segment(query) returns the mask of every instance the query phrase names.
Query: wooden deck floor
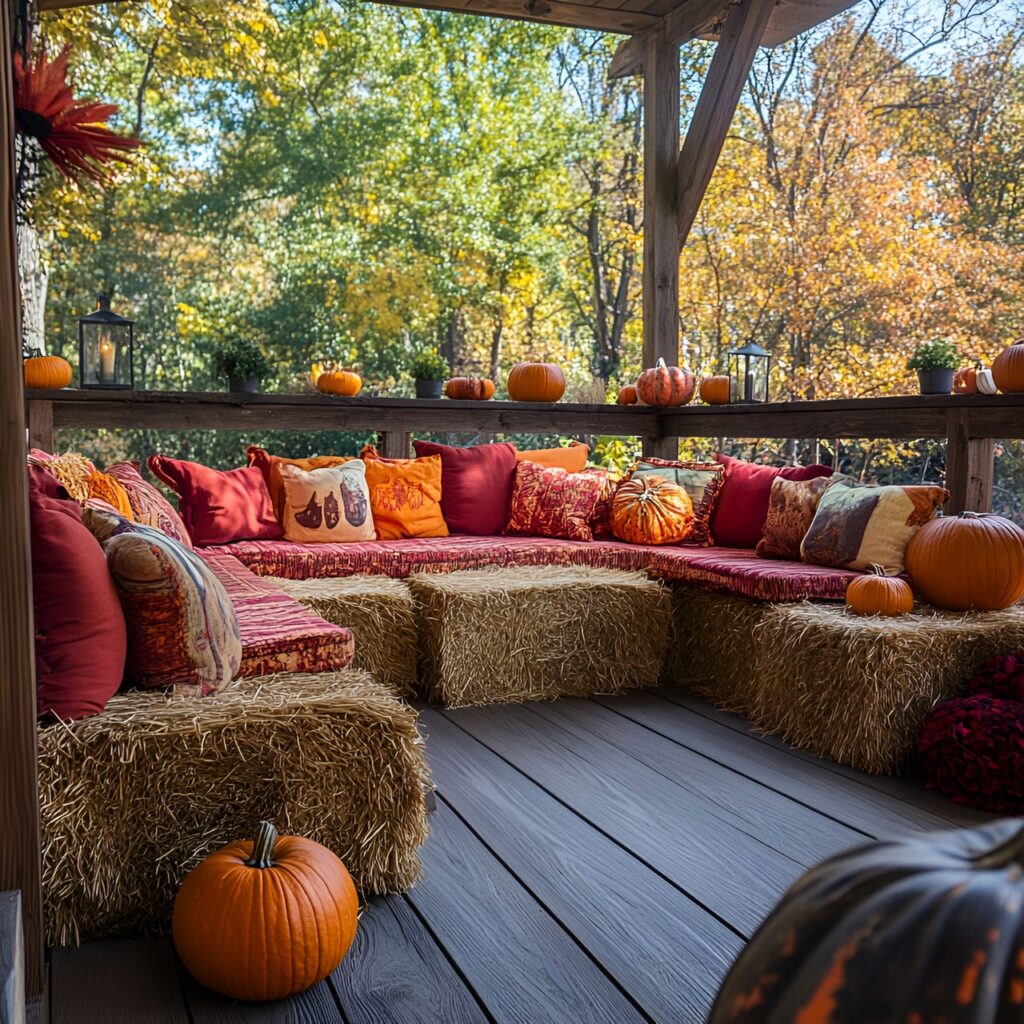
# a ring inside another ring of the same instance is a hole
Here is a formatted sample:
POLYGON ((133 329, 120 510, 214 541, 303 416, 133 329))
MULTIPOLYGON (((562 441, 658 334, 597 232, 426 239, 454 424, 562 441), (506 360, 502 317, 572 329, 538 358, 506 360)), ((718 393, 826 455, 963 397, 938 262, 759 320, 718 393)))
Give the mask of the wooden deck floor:
POLYGON ((730 961, 789 884, 820 858, 867 839, 977 822, 986 816, 956 807, 906 781, 864 776, 749 734, 743 722, 673 692, 422 714, 439 795, 420 883, 406 895, 369 901, 352 951, 332 978, 291 1001, 261 1006, 231 1003, 201 989, 182 972, 167 940, 106 941, 52 953, 50 1015, 54 1024, 297 1024, 304 1021, 355 1024, 604 1024, 654 1021, 669 1024, 699 1024, 730 961))

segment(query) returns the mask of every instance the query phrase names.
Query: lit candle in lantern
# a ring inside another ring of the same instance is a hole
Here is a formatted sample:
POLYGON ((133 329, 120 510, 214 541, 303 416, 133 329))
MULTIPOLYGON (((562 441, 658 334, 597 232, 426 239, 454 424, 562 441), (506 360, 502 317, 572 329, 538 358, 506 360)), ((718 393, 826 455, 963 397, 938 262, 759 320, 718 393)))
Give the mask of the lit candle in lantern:
POLYGON ((99 347, 100 381, 104 383, 114 382, 115 378, 115 347, 108 336, 101 336, 99 347))

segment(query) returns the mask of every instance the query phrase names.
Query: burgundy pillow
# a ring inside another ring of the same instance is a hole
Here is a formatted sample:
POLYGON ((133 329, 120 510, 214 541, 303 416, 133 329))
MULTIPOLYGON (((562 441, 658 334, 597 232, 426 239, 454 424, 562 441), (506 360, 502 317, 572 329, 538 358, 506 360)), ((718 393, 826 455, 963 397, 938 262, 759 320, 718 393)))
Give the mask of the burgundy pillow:
POLYGON ((515 446, 510 443, 494 443, 468 447, 454 447, 416 440, 414 446, 417 457, 440 455, 442 468, 441 491, 441 510, 450 532, 475 535, 500 535, 508 522, 517 463, 515 446))
POLYGON ((751 463, 722 454, 715 454, 715 461, 725 466, 725 475, 719 496, 711 517, 710 526, 715 543, 723 546, 754 549, 759 542, 767 519, 772 483, 776 477, 792 480, 809 480, 833 474, 833 468, 819 464, 791 467, 775 467, 751 463))
POLYGON ((57 498, 59 483, 43 470, 30 469, 29 491, 38 714, 74 720, 99 713, 122 684, 126 654, 126 627, 119 600, 102 548, 83 523, 78 503, 57 498))
POLYGON ((227 471, 220 471, 195 463, 154 454, 148 461, 149 469, 178 496, 179 513, 194 544, 209 545, 249 539, 276 539, 282 537, 282 529, 275 515, 269 491, 261 470, 255 465, 227 471))

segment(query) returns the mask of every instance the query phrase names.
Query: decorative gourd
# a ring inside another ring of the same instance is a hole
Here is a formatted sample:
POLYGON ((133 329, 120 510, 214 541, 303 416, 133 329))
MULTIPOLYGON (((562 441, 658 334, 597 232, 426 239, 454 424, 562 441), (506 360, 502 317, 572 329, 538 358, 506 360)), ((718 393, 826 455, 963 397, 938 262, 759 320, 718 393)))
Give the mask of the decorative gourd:
POLYGON ((356 372, 343 370, 337 371, 331 370, 321 373, 318 377, 316 383, 317 389, 323 393, 348 397, 354 397, 360 393, 362 385, 361 377, 356 372))
POLYGON ((727 404, 730 400, 730 377, 726 375, 717 375, 701 379, 699 387, 699 393, 701 400, 708 404, 727 404))
POLYGON ((637 404, 638 398, 636 387, 633 385, 627 385, 619 389, 617 397, 617 404, 624 405, 628 405, 637 404))
POLYGON ((644 371, 637 380, 636 388, 639 400, 647 405, 662 407, 671 407, 684 405, 692 399, 695 389, 695 377, 688 369, 675 366, 668 367, 663 358, 659 358, 655 367, 644 371))
POLYGON ((73 375, 72 367, 68 361, 58 356, 32 356, 24 360, 25 387, 31 389, 54 390, 68 387, 71 383, 73 375))
POLYGON ((906 550, 905 561, 907 572, 914 586, 928 602, 937 607, 952 610, 1000 610, 1015 604, 1024 594, 1024 530, 1011 521, 996 515, 964 512, 957 516, 940 517, 925 523, 912 538, 906 550))
POLYGON ((978 393, 978 385, 977 381, 978 373, 980 368, 976 367, 965 367, 955 371, 953 379, 953 393, 958 394, 974 394, 978 393))
POLYGON ((808 872, 792 886, 741 953, 720 988, 708 1024, 823 1024, 827 1022, 985 1024, 1020 1020, 1022 975, 1020 953, 1024 936, 1024 918, 1019 911, 1024 895, 1024 824, 1018 819, 1006 819, 981 826, 863 845, 830 858, 808 872))
POLYGON ((866 615, 900 616, 913 610, 913 591, 905 580, 887 575, 881 566, 873 564, 869 574, 853 579, 847 587, 845 597, 846 605, 855 615, 866 615))
POLYGON ((255 840, 235 842, 210 855, 185 878, 175 900, 172 922, 173 939, 179 956, 190 973, 207 988, 233 998, 258 1001, 282 999, 318 983, 337 967, 352 943, 357 926, 358 899, 352 879, 342 862, 330 851, 312 840, 294 836, 279 836, 270 822, 260 822, 255 840))
POLYGON ((533 362, 521 362, 514 365, 508 376, 507 383, 510 399, 517 401, 540 402, 557 402, 565 392, 566 384, 564 375, 560 367, 553 363, 533 362))
POLYGON ((976 376, 976 387, 979 394, 990 395, 996 394, 998 390, 991 369, 981 369, 976 376))
POLYGON ((692 533, 694 522, 692 502, 684 489, 660 476, 649 474, 640 474, 624 480, 618 485, 612 500, 611 513, 612 531, 617 538, 631 543, 656 545, 676 543, 685 539, 692 533))
POLYGON ((1005 349, 993 361, 991 369, 994 381, 999 390, 1005 393, 1011 393, 1024 392, 1024 340, 1017 342, 1005 349))
POLYGON ((454 377, 447 381, 444 388, 444 394, 451 399, 472 400, 483 401, 492 398, 496 389, 495 384, 491 379, 472 377, 454 377))

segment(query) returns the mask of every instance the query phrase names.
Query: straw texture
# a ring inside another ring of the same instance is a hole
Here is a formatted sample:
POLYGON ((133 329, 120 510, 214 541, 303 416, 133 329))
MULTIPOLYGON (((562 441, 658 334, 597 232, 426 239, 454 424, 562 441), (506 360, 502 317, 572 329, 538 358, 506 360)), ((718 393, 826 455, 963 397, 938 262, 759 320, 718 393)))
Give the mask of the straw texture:
POLYGON ((452 707, 608 693, 656 685, 667 645, 670 600, 666 586, 639 573, 585 568, 528 567, 459 571, 447 575, 419 574, 409 580, 416 604, 421 646, 421 680, 429 699, 452 707))
POLYGON ((417 629, 412 596, 406 582, 384 576, 354 576, 342 578, 297 580, 273 579, 275 584, 328 622, 351 629, 356 637, 353 667, 369 672, 376 681, 401 696, 413 695, 416 678, 417 629))
POLYGON ((137 692, 116 696, 100 716, 39 729, 39 766, 43 840, 43 879, 48 943, 59 945, 108 934, 168 928, 173 897, 182 878, 203 856, 232 840, 250 836, 259 819, 274 821, 282 833, 300 834, 318 840, 342 858, 362 891, 380 893, 408 888, 419 875, 418 848, 427 834, 423 792, 430 782, 415 712, 362 672, 347 670, 313 675, 290 675, 239 681, 230 690, 199 700, 137 692))

